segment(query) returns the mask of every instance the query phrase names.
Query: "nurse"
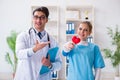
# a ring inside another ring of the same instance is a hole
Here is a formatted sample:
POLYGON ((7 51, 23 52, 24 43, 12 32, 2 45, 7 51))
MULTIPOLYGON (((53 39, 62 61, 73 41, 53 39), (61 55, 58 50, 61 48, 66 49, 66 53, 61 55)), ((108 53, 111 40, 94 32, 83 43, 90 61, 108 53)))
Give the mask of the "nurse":
POLYGON ((101 67, 102 68, 106 67, 105 66, 101 53, 99 48, 97 44, 87 42, 87 37, 91 34, 92 30, 92 26, 90 22, 86 21, 82 21, 84 22, 81 22, 78 28, 77 32, 78 36, 81 40, 78 44, 75 45, 72 41, 65 43, 64 47, 63 48, 62 54, 68 58, 69 59, 68 72, 67 80, 100 80, 101 67), (94 67, 95 73, 95 77, 94 75, 93 69, 94 67))
POLYGON ((59 53, 57 53, 56 57, 54 62, 50 62, 50 57, 46 58, 47 53, 50 48, 53 48, 58 46, 57 42, 47 33, 45 29, 45 24, 48 22, 49 10, 47 9, 48 8, 43 6, 38 8, 33 11, 33 18, 32 23, 33 21, 33 27, 28 30, 24 32, 23 32, 17 36, 16 45, 16 52, 18 60, 18 63, 16 72, 14 80, 51 80, 51 72, 60 70, 61 66, 61 59, 59 55, 59 53), (49 70, 50 71, 41 75, 40 73, 41 67, 42 65, 47 66, 49 70))

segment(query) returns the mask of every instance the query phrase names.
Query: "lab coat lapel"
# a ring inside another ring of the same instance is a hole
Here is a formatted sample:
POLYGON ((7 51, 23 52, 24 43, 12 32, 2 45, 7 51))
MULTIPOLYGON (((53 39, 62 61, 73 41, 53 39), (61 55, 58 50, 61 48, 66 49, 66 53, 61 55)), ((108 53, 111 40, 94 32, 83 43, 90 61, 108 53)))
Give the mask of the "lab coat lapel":
POLYGON ((36 40, 38 40, 38 42, 40 42, 40 38, 39 37, 35 32, 33 29, 30 36, 30 47, 34 46, 36 44, 36 40))

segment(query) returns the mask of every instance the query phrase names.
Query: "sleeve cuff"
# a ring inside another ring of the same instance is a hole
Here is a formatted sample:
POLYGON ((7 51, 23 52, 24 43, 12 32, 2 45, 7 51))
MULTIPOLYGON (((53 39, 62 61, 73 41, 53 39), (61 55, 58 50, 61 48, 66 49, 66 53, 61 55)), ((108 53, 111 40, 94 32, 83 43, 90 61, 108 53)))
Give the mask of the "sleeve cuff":
POLYGON ((64 45, 63 47, 63 51, 67 53, 71 51, 68 49, 67 49, 64 45))
POLYGON ((50 69, 52 69, 53 65, 51 64, 51 65, 47 67, 50 69))
POLYGON ((52 62, 51 64, 51 69, 50 67, 48 68, 52 71, 54 71, 54 66, 52 62))
POLYGON ((28 57, 30 57, 34 54, 33 49, 34 48, 30 48, 29 52, 27 53, 28 57))

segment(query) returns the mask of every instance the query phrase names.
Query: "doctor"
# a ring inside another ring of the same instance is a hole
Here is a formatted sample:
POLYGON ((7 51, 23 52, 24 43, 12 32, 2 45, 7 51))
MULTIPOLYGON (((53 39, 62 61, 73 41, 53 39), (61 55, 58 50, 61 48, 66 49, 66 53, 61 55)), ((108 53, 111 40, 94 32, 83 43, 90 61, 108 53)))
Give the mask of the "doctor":
POLYGON ((60 70, 61 66, 61 59, 58 52, 57 56, 56 54, 55 62, 51 63, 49 59, 51 57, 46 58, 47 52, 49 49, 54 47, 58 46, 57 42, 45 31, 45 25, 48 21, 49 11, 46 7, 42 7, 35 9, 33 12, 33 24, 34 26, 28 30, 19 34, 16 40, 16 52, 18 60, 18 63, 16 72, 14 80, 51 80, 51 72, 58 70, 60 70), (47 66, 50 70, 49 72, 41 75, 39 73, 42 65, 43 65, 47 66))
POLYGON ((105 67, 105 64, 100 50, 98 45, 97 44, 88 42, 87 40, 90 35, 92 31, 92 26, 91 22, 87 21, 83 21, 82 23, 81 21, 77 29, 77 35, 79 39, 80 37, 81 41, 77 44, 75 44, 71 41, 70 41, 66 43, 65 44, 63 48, 63 56, 66 56, 67 57, 69 61, 68 72, 67 80, 100 80, 101 70, 101 69, 105 67))

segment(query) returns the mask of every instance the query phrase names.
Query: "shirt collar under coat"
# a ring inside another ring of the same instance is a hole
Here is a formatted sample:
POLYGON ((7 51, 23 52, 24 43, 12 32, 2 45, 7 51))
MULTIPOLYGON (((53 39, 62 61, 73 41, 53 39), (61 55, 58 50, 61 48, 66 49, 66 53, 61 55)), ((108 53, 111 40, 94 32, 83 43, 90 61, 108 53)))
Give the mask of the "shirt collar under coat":
MULTIPOLYGON (((42 36, 45 36, 46 32, 45 30, 44 30, 40 32, 42 36)), ((34 27, 32 28, 36 31, 34 32, 38 34, 39 33, 34 27)))
POLYGON ((30 32, 30 37, 31 35, 30 41, 31 43, 32 41, 31 40, 35 40, 33 42, 37 42, 35 41, 37 40, 41 42, 45 42, 49 40, 47 38, 48 34, 47 36, 48 33, 44 30, 41 32, 42 36, 43 36, 41 40, 37 34, 38 32, 33 26, 33 28, 30 32))

